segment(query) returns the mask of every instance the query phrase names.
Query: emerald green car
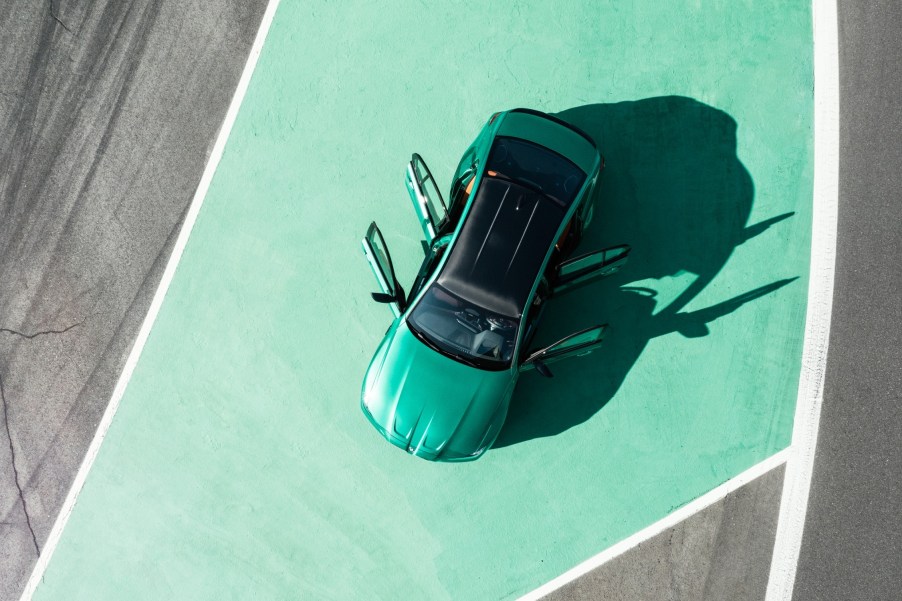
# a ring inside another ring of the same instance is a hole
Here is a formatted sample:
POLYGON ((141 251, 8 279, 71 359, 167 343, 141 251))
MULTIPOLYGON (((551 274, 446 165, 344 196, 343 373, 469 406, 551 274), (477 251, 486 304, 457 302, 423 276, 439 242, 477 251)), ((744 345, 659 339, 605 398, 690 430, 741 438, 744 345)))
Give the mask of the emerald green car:
POLYGON ((631 249, 626 244, 570 258, 594 212, 593 193, 604 161, 590 136, 555 117, 534 110, 518 109, 493 114, 462 158, 454 176, 447 205, 424 161, 415 153, 406 171, 407 187, 424 234, 425 257, 408 294, 398 282, 384 238, 373 222, 361 244, 381 290, 372 294, 374 300, 389 305, 395 317, 371 361, 363 381, 361 407, 368 420, 389 442, 420 458, 441 461, 463 461, 477 459, 492 445, 502 428, 519 375, 530 370, 551 378, 549 364, 567 357, 589 354, 601 344, 607 325, 597 325, 578 331, 544 348, 530 348, 547 300, 574 286, 621 269, 631 249))

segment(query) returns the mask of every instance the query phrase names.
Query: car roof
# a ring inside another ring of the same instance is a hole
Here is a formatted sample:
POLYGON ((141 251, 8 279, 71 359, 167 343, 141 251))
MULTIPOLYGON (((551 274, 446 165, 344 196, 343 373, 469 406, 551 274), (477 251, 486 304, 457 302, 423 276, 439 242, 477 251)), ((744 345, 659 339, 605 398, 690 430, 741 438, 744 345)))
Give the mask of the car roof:
POLYGON ((480 184, 451 251, 436 280, 438 284, 455 294, 492 312, 511 317, 521 316, 548 252, 566 215, 566 211, 549 197, 534 189, 499 177, 485 176, 480 184))

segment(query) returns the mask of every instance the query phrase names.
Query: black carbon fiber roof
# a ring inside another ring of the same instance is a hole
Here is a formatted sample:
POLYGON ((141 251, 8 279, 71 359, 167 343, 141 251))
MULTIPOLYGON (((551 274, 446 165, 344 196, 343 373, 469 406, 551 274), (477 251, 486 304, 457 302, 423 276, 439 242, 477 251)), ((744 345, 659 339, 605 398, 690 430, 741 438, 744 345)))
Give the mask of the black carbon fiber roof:
POLYGON ((565 215, 564 209, 546 196, 534 190, 500 178, 486 177, 482 182, 452 250, 436 282, 463 298, 490 311, 512 317, 518 317, 522 314, 530 292, 565 215))

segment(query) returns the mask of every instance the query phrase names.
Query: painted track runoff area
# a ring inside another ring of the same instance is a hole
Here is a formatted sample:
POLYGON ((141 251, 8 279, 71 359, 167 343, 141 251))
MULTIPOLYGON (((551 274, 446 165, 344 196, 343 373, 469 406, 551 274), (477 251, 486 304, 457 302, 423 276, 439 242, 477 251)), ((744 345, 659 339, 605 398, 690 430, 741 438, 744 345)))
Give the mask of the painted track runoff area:
POLYGON ((612 6, 588 6, 578 18, 526 3, 518 16, 487 14, 484 24, 463 26, 452 11, 426 15, 417 4, 389 14, 285 4, 279 8, 219 166, 147 343, 36 597, 96 598, 210 594, 357 598, 360 591, 398 591, 421 598, 510 598, 529 591, 785 449, 791 437, 807 293, 813 168, 810 10, 804 2, 779 12, 761 6, 698 12, 690 4, 614 11, 612 6), (356 244, 370 218, 378 218, 405 278, 417 264, 417 235, 400 177, 411 150, 419 150, 446 179, 479 123, 499 107, 526 105, 557 113, 592 133, 605 150, 608 168, 601 189, 601 216, 585 244, 629 242, 635 249, 630 265, 618 278, 563 299, 547 325, 549 338, 590 314, 615 327, 606 350, 560 369, 553 382, 535 379, 519 391, 499 446, 478 463, 442 467, 413 460, 380 442, 357 413, 358 380, 389 316, 366 298, 372 284, 356 244), (749 72, 786 92, 775 98, 750 85, 749 72), (472 45, 436 50, 435 40, 448 38, 475 39, 472 45), (504 59, 472 71, 488 48, 498 49, 504 59), (635 56, 635 40, 654 41, 652 55, 635 56), (153 567, 143 560, 149 556, 166 558, 153 567), (601 32, 586 23, 609 22, 601 32))

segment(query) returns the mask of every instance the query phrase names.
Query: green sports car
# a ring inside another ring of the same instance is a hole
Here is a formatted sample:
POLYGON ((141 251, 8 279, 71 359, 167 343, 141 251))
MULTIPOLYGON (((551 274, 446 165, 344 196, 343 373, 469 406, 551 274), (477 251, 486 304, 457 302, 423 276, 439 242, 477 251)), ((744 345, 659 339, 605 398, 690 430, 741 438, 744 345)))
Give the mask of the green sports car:
POLYGON ((561 291, 620 269, 628 258, 629 246, 622 245, 569 258, 594 214, 593 192, 604 162, 593 140, 585 133, 555 117, 534 110, 518 109, 493 114, 462 158, 454 176, 447 205, 422 157, 414 154, 406 173, 407 187, 424 234, 425 257, 408 294, 398 282, 385 241, 375 223, 371 224, 361 244, 381 290, 372 294, 373 300, 390 305, 395 318, 371 361, 363 381, 361 407, 368 420, 391 443, 420 458, 442 461, 463 461, 477 459, 492 445, 503 425, 519 374, 530 369, 551 378, 548 364, 566 357, 589 354, 601 344, 607 326, 594 325, 543 348, 530 347, 547 300, 561 291))

